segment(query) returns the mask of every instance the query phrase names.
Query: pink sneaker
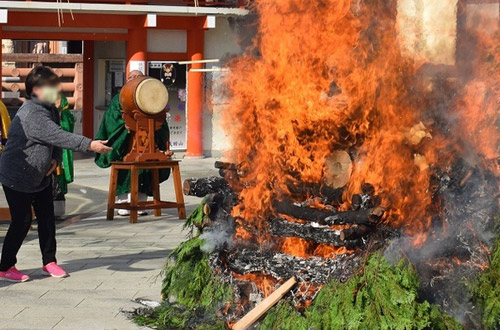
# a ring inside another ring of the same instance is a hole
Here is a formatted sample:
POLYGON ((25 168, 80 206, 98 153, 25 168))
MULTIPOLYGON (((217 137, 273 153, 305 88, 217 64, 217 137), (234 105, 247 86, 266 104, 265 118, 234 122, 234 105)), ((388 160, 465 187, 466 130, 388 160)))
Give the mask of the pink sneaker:
POLYGON ((29 280, 29 276, 24 274, 18 270, 15 266, 11 267, 11 268, 4 272, 0 271, 0 279, 13 282, 25 282, 29 280))
POLYGON ((63 278, 69 276, 67 272, 62 268, 54 262, 52 262, 48 264, 44 266, 43 265, 42 271, 44 274, 52 277, 59 278, 63 278))

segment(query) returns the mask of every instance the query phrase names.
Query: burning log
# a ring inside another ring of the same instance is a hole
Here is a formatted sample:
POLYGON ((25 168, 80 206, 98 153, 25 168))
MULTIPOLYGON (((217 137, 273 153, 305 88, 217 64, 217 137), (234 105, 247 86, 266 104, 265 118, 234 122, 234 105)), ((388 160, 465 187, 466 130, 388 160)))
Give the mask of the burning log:
POLYGON ((215 168, 220 169, 235 171, 241 170, 240 169, 240 165, 232 163, 224 162, 220 161, 216 161, 214 165, 215 168))
POLYGON ((219 175, 224 178, 227 182, 234 182, 239 181, 240 177, 240 176, 238 173, 238 172, 230 170, 231 169, 219 169, 219 175))
POLYGON ((230 189, 225 179, 220 177, 212 176, 213 177, 199 178, 194 178, 186 179, 183 184, 183 190, 184 194, 190 196, 203 197, 209 194, 230 189))
POLYGON ((358 224, 374 225, 381 219, 384 213, 384 209, 380 207, 376 207, 371 209, 362 209, 350 211, 337 212, 333 211, 299 206, 289 201, 283 201, 275 204, 275 209, 277 213, 285 214, 295 218, 310 221, 314 221, 324 225, 358 224))
POLYGON ((336 204, 338 205, 343 202, 342 198, 343 192, 343 188, 334 188, 327 186, 323 184, 315 183, 303 183, 295 184, 290 182, 286 185, 291 193, 301 196, 309 196, 307 195, 318 197, 325 198, 328 203, 336 204))
POLYGON ((212 269, 220 269, 221 264, 226 265, 230 271, 240 274, 248 274, 252 273, 261 274, 268 274, 277 280, 286 280, 294 276, 300 277, 300 280, 317 284, 325 284, 332 276, 342 282, 348 279, 354 272, 359 264, 361 256, 354 254, 348 254, 338 255, 334 258, 324 258, 312 256, 308 258, 302 258, 270 250, 265 250, 244 248, 242 249, 235 249, 226 253, 217 253, 211 255, 210 261, 212 269))
POLYGON ((310 241, 327 244, 338 247, 344 246, 348 249, 353 249, 361 245, 363 242, 357 238, 365 235, 371 231, 368 230, 352 229, 343 234, 342 235, 343 230, 334 230, 327 226, 323 226, 316 223, 300 224, 277 218, 271 221, 270 225, 273 236, 286 237, 298 237, 310 241), (349 239, 355 237, 355 239, 349 239))
POLYGON ((251 326, 263 315, 279 301, 297 282, 295 278, 296 277, 292 277, 272 293, 241 319, 233 326, 232 330, 246 330, 251 326))
POLYGON ((353 210, 357 210, 360 209, 363 202, 362 198, 360 194, 355 194, 352 196, 351 203, 351 207, 353 210))
POLYGON ((206 196, 203 201, 204 206, 203 208, 204 214, 210 216, 215 215, 220 210, 225 208, 228 212, 237 201, 237 196, 231 193, 219 192, 217 193, 213 193, 206 196))
POLYGON ((354 225, 351 227, 344 229, 340 231, 340 239, 343 241, 355 239, 359 238, 364 237, 373 232, 373 228, 365 225, 360 224, 362 225, 354 225))
POLYGON ((205 215, 210 215, 216 212, 221 204, 222 204, 224 196, 222 194, 218 193, 214 193, 207 195, 204 199, 203 211, 205 215))

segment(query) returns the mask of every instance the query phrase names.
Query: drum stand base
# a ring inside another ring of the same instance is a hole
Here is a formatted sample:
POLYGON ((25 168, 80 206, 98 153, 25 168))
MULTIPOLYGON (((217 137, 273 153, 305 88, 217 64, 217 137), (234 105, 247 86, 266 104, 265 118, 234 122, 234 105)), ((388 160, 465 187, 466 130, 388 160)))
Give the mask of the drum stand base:
POLYGON ((161 216, 162 208, 177 208, 179 219, 186 219, 186 213, 183 195, 179 164, 179 160, 169 160, 167 161, 128 162, 113 162, 111 168, 110 183, 108 195, 107 220, 114 220, 114 213, 115 209, 126 209, 130 210, 130 223, 136 223, 138 216, 138 210, 154 209, 154 216, 161 216), (159 170, 170 168, 172 173, 176 199, 176 202, 162 201, 160 197, 160 193, 159 170), (130 203, 115 203, 118 174, 119 170, 131 170, 130 203), (139 170, 152 170, 153 201, 139 202, 139 170))

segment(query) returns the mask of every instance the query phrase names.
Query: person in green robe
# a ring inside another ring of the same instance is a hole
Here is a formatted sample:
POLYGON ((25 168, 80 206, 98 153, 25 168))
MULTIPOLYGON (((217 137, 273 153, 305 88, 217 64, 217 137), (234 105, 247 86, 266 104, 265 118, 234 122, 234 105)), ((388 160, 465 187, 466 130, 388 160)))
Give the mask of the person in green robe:
MULTIPOLYGON (((119 93, 112 98, 104 115, 97 133, 96 138, 109 141, 107 145, 113 147, 112 151, 105 155, 96 155, 95 160, 96 165, 102 168, 110 167, 112 162, 123 160, 123 157, 130 151, 130 134, 126 127, 121 112, 122 108, 119 101, 119 93)), ((120 170, 118 174, 117 191, 117 203, 130 202, 130 171, 126 170, 120 170)), ((139 170, 139 201, 146 201, 148 196, 152 196, 152 176, 151 171, 145 170, 139 170)), ((158 148, 170 155, 168 146, 169 142, 169 129, 166 119, 161 128, 155 132, 155 138, 158 148)), ((160 182, 167 180, 170 174, 170 169, 160 170, 160 182)), ((127 81, 143 75, 141 71, 131 71, 127 77, 127 81)), ((130 214, 129 210, 121 209, 117 209, 117 214, 125 216, 130 214)), ((142 211, 139 215, 146 215, 148 212, 142 211)))
MULTIPOLYGON (((62 162, 55 171, 53 183, 54 209, 56 217, 63 217, 65 213, 65 196, 68 191, 68 184, 72 182, 74 177, 73 162, 73 150, 63 149, 62 152, 62 162)), ((63 130, 73 133, 74 129, 75 119, 69 108, 69 104, 65 95, 61 93, 58 101, 56 104, 59 110, 60 116, 60 125, 63 130)))

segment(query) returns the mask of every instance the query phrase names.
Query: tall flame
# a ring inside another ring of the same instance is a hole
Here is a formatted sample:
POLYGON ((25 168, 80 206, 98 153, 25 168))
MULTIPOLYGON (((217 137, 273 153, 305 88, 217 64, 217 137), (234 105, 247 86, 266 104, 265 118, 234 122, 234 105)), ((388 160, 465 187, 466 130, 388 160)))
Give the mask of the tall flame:
POLYGON ((430 185, 433 166, 448 164, 457 153, 473 152, 489 159, 498 157, 498 133, 494 119, 498 116, 499 82, 499 67, 485 68, 479 64, 473 68, 471 77, 445 83, 460 91, 451 96, 440 93, 435 81, 425 76, 422 61, 410 58, 401 52, 396 21, 396 1, 322 0, 309 1, 295 0, 255 0, 255 9, 258 14, 258 32, 251 47, 239 58, 232 62, 228 82, 230 94, 229 105, 225 113, 225 125, 234 146, 229 158, 243 166, 245 188, 240 194, 242 201, 233 212, 265 233, 265 217, 275 199, 287 191, 286 181, 318 182, 322 180, 325 159, 335 150, 348 150, 354 157, 354 167, 345 195, 347 202, 353 193, 358 193, 363 182, 370 182, 382 198, 382 205, 389 210, 386 221, 396 227, 404 227, 409 234, 419 234, 429 228, 433 213, 432 194, 430 185), (449 118, 455 118, 445 130, 442 117, 449 118))

